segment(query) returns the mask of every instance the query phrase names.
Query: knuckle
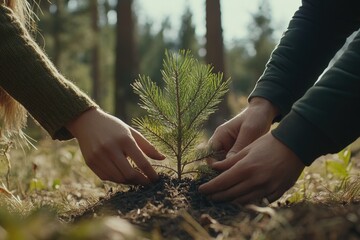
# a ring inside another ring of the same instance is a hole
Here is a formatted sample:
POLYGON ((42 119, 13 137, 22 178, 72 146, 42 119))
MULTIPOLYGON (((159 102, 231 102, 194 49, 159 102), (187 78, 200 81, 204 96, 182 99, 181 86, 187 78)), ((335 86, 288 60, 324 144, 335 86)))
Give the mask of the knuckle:
POLYGON ((121 134, 117 135, 115 139, 117 143, 121 143, 123 144, 131 142, 130 139, 132 139, 131 134, 121 134))

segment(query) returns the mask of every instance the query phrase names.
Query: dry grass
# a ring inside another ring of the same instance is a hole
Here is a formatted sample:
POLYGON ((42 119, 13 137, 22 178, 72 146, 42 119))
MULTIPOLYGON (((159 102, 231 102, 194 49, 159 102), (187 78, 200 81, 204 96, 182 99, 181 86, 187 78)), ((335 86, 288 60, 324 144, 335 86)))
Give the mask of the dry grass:
MULTIPOLYGON (((102 183, 85 165, 77 147, 73 142, 65 143, 56 143, 49 141, 42 141, 37 144, 38 150, 32 149, 14 149, 10 150, 11 169, 8 187, 3 173, 1 177, 4 184, 0 189, 0 239, 155 239, 163 239, 160 231, 156 228, 147 232, 140 232, 136 227, 117 217, 96 218, 78 223, 67 223, 69 219, 108 194, 110 190, 115 192, 124 188, 110 183, 102 183)), ((221 222, 209 214, 204 214, 195 218, 184 211, 179 214, 182 221, 177 227, 182 228, 194 239, 275 239, 360 239, 360 209, 358 204, 360 200, 359 162, 356 156, 352 158, 352 166, 347 179, 342 179, 327 170, 325 161, 339 161, 335 155, 329 155, 319 159, 313 166, 307 168, 294 187, 285 194, 279 201, 268 206, 260 206, 252 205, 244 207, 245 211, 235 216, 231 222, 221 222)))

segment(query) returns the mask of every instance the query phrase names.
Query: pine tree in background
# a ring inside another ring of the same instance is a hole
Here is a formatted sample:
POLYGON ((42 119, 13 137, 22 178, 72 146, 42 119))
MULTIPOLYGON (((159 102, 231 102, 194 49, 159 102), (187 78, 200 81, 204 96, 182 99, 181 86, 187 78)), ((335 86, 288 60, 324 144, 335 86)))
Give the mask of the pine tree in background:
POLYGON ((58 0, 49 3, 45 0, 41 1, 42 12, 37 14, 41 18, 38 24, 38 29, 41 34, 37 34, 37 39, 41 46, 43 46, 46 52, 59 70, 68 78, 73 81, 82 89, 86 92, 90 94, 91 86, 90 59, 93 42, 93 32, 91 27, 89 1, 75 1, 76 5, 69 6, 68 1, 58 0))
POLYGON ((217 104, 221 101, 221 97, 227 92, 229 84, 229 79, 224 81, 222 73, 212 73, 212 67, 209 65, 202 64, 191 55, 189 51, 180 51, 177 53, 172 53, 166 52, 162 72, 164 86, 161 90, 148 76, 142 76, 132 85, 135 92, 139 95, 141 103, 140 106, 147 111, 148 115, 144 117, 134 119, 135 124, 145 136, 157 146, 162 151, 166 154, 171 161, 176 164, 175 170, 172 166, 166 167, 176 172, 178 178, 181 179, 183 174, 187 173, 186 167, 197 159, 196 149, 203 137, 203 132, 202 128, 204 123, 207 119, 215 110, 217 104))
POLYGON ((254 88, 254 80, 249 73, 248 64, 251 57, 248 50, 245 46, 245 41, 238 41, 233 43, 233 44, 226 52, 226 57, 227 75, 232 77, 232 84, 231 88, 233 93, 237 95, 245 96, 245 97, 249 95, 250 91, 254 88))
POLYGON ((191 51, 195 57, 199 58, 198 54, 199 48, 199 44, 196 35, 196 30, 192 20, 193 15, 188 5, 182 16, 182 20, 180 29, 179 34, 179 49, 186 49, 191 50, 191 51))
POLYGON ((91 0, 90 3, 91 21, 91 25, 93 33, 93 45, 91 51, 91 65, 92 87, 92 98, 99 104, 102 99, 100 95, 101 95, 101 86, 100 79, 101 75, 100 70, 100 33, 99 18, 98 1, 96 0, 91 0))
POLYGON ((162 83, 161 79, 162 77, 159 69, 161 69, 165 50, 173 47, 174 43, 169 40, 165 40, 164 32, 170 28, 170 24, 167 18, 162 23, 161 27, 158 32, 153 33, 153 24, 149 21, 144 25, 139 27, 138 34, 138 48, 140 69, 139 72, 149 76, 157 83, 161 85, 162 83))
POLYGON ((266 64, 276 44, 273 34, 274 30, 272 26, 272 22, 271 9, 268 0, 264 0, 259 3, 257 11, 251 14, 251 21, 248 27, 248 34, 246 38, 232 43, 232 46, 227 50, 226 57, 226 62, 227 72, 232 79, 232 88, 236 94, 248 96, 254 87, 255 84, 263 72, 266 64))
POLYGON ((53 62, 55 66, 59 67, 60 65, 60 61, 62 45, 61 37, 62 31, 63 33, 64 19, 66 18, 65 13, 65 8, 64 1, 62 0, 56 0, 55 4, 52 5, 54 10, 53 27, 53 38, 54 42, 53 49, 53 62))
POLYGON ((249 72, 252 76, 253 82, 252 87, 255 83, 262 74, 265 68, 265 66, 276 44, 273 35, 274 30, 271 25, 271 8, 268 0, 262 0, 259 4, 258 11, 252 14, 252 21, 249 27, 249 40, 254 52, 253 57, 249 59, 247 66, 249 72))

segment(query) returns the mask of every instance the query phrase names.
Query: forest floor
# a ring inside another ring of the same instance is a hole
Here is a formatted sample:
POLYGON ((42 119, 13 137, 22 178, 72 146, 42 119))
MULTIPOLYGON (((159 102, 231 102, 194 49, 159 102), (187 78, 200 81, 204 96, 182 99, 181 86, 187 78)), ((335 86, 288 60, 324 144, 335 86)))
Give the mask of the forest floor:
POLYGON ((162 177, 160 181, 151 187, 134 187, 126 191, 121 191, 108 196, 87 209, 73 219, 77 221, 81 219, 90 219, 103 216, 117 216, 128 221, 137 226, 145 233, 150 233, 150 239, 154 239, 153 236, 161 236, 161 239, 286 239, 360 239, 360 205, 353 200, 349 202, 321 202, 303 201, 295 203, 284 203, 278 202, 274 205, 269 206, 252 204, 243 206, 226 203, 214 203, 209 201, 196 190, 202 181, 196 181, 189 179, 180 180, 162 177))
MULTIPOLYGON (((124 186, 100 181, 84 164, 79 149, 72 143, 65 144, 44 142, 38 143, 38 150, 21 151, 15 149, 10 152, 12 167, 8 178, 3 174, 3 185, 0 189, 0 239, 140 239, 220 239, 360 239, 360 203, 359 158, 353 155, 349 163, 343 155, 330 155, 322 157, 302 174, 295 186, 276 202, 271 204, 252 204, 244 206, 227 203, 215 203, 209 201, 196 190, 203 181, 195 178, 186 178, 180 181, 162 174, 160 181, 150 187, 124 186)), ((0 157, 0 163, 5 160, 0 157)))

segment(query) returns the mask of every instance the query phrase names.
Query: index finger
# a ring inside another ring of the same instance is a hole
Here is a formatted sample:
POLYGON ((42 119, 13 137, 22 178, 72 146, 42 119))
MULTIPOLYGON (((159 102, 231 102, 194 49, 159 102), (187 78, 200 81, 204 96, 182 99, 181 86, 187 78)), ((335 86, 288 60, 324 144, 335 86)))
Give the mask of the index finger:
POLYGON ((208 142, 212 150, 217 151, 223 150, 227 151, 231 148, 234 143, 236 139, 237 133, 236 131, 234 132, 230 130, 228 126, 224 125, 220 125, 222 126, 218 127, 210 138, 208 142))
POLYGON ((227 155, 227 156, 231 156, 239 152, 264 134, 266 133, 258 129, 251 127, 242 126, 237 136, 234 144, 229 151, 227 155))
POLYGON ((149 162, 142 151, 139 147, 135 142, 133 142, 126 151, 126 154, 134 161, 137 166, 149 179, 149 180, 154 182, 158 180, 158 175, 149 162))

